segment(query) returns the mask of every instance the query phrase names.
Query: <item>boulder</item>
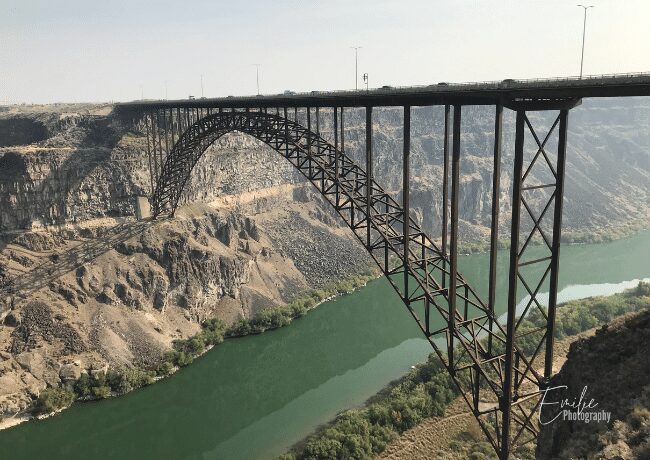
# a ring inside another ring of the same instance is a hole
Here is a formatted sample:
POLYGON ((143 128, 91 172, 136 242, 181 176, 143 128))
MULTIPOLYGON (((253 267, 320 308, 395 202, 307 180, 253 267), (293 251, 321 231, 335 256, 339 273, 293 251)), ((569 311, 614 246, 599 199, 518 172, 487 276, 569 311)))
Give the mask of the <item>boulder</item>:
POLYGON ((11 327, 15 327, 19 326, 21 322, 21 318, 18 312, 11 312, 9 313, 8 313, 4 320, 4 324, 7 326, 11 327))
POLYGON ((59 376, 63 382, 74 381, 81 377, 82 369, 80 365, 79 365, 77 360, 77 362, 69 364, 65 364, 61 365, 59 372, 59 376))
POLYGON ((92 377, 96 377, 102 375, 106 375, 108 371, 110 365, 106 364, 104 366, 94 365, 93 366, 89 371, 89 372, 92 377))

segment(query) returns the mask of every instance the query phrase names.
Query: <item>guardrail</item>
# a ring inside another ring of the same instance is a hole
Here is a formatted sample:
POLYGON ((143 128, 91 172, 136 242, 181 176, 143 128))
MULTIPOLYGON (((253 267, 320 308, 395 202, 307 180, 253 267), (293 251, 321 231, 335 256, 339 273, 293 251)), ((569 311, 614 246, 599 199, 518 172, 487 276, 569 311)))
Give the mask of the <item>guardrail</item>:
POLYGON ((296 98, 359 95, 367 93, 380 94, 392 91, 399 93, 444 92, 457 91, 490 90, 533 89, 546 87, 551 88, 559 87, 563 85, 570 86, 591 86, 600 81, 604 84, 610 84, 618 82, 623 82, 627 79, 640 80, 644 84, 650 84, 650 72, 635 72, 633 73, 607 74, 588 75, 581 77, 577 76, 525 79, 513 79, 509 78, 502 80, 471 82, 442 82, 425 85, 395 86, 385 86, 380 88, 335 90, 290 92, 286 93, 231 96, 222 96, 211 98, 168 100, 139 100, 131 101, 125 104, 137 104, 186 102, 190 101, 199 103, 203 100, 224 99, 243 100, 250 100, 280 97, 290 99, 296 98))
POLYGON ((650 72, 635 72, 631 73, 611 74, 599 74, 583 76, 575 76, 544 78, 524 79, 513 79, 509 78, 502 80, 493 80, 469 82, 442 82, 426 85, 390 86, 357 90, 349 89, 344 90, 324 91, 293 92, 289 95, 285 94, 271 94, 267 95, 235 96, 238 98, 248 98, 270 96, 302 96, 317 95, 340 94, 351 94, 369 91, 396 90, 416 90, 425 89, 430 90, 436 88, 443 90, 447 88, 459 89, 457 87, 476 88, 484 89, 492 87, 498 88, 526 86, 532 83, 541 83, 553 86, 558 83, 580 83, 588 81, 591 82, 598 80, 624 80, 628 78, 648 77, 650 80, 650 72))

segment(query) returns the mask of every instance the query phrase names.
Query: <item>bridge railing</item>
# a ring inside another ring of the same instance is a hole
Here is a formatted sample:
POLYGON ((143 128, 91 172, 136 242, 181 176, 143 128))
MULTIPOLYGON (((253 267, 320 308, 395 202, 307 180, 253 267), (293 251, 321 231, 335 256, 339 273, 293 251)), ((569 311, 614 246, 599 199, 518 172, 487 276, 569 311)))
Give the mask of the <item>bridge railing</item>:
POLYGON ((533 84, 540 83, 535 87, 552 87, 565 85, 569 83, 582 84, 586 82, 593 83, 599 80, 615 80, 624 83, 626 79, 632 79, 640 77, 646 77, 650 80, 650 72, 632 72, 626 73, 597 74, 582 76, 568 76, 562 77, 517 79, 491 80, 468 82, 444 82, 418 85, 377 87, 366 90, 353 89, 317 91, 299 91, 288 94, 277 94, 237 96, 239 98, 258 98, 281 96, 320 96, 350 94, 351 95, 366 92, 378 92, 394 90, 403 91, 429 91, 436 89, 443 91, 449 87, 462 90, 515 88, 521 86, 529 87, 533 84))

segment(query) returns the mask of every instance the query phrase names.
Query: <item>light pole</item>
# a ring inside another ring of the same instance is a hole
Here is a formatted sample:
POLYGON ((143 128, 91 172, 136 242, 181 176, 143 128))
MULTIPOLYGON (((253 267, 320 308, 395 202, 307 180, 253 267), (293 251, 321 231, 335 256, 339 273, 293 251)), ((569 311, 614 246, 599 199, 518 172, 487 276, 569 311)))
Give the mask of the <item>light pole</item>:
POLYGON ((355 90, 358 90, 358 49, 363 48, 360 46, 353 46, 352 49, 354 49, 355 53, 355 90))
POLYGON ((581 56, 580 75, 580 79, 582 79, 583 71, 584 52, 585 42, 586 24, 587 10, 594 7, 593 5, 589 5, 585 6, 585 5, 580 4, 576 6, 583 7, 584 11, 583 30, 582 49, 581 56))
POLYGON ((201 96, 203 99, 204 95, 204 89, 203 78, 203 74, 200 75, 201 91, 201 96))
POLYGON ((258 97, 260 95, 259 82, 259 64, 253 64, 256 68, 256 81, 257 93, 258 97))

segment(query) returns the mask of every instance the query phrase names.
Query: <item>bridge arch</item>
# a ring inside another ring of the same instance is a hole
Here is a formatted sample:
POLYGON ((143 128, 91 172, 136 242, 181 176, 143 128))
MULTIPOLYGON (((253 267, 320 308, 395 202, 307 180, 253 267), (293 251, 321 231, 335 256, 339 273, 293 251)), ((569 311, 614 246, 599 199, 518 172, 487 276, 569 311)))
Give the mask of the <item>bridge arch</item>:
MULTIPOLYGON (((285 116, 259 111, 236 111, 232 110, 209 114, 188 127, 169 151, 157 181, 151 202, 154 217, 166 212, 173 214, 194 167, 210 145, 225 134, 237 131, 253 136, 280 154, 305 176, 332 206, 366 249, 398 294, 439 357, 452 375, 462 395, 475 410, 481 426, 493 445, 498 444, 498 421, 496 429, 478 415, 498 417, 498 404, 479 411, 478 386, 490 388, 498 397, 503 383, 504 361, 503 353, 488 349, 482 339, 487 336, 496 344, 494 349, 502 349, 507 332, 459 272, 452 276, 450 259, 420 228, 399 203, 386 193, 377 182, 343 152, 312 131, 285 116), (435 330, 431 329, 431 311, 437 312, 448 326, 435 330)), ((526 356, 515 349, 514 353, 523 366, 531 366, 526 356)))
POLYGON ((322 137, 288 118, 262 112, 226 111, 211 114, 200 119, 188 127, 169 151, 156 183, 152 199, 152 211, 155 217, 167 210, 174 213, 178 205, 181 195, 195 165, 210 145, 225 134, 236 131, 249 135, 263 142, 288 160, 323 193, 322 187, 312 180, 316 175, 320 178, 327 175, 325 170, 338 166, 339 176, 350 173, 354 176, 358 192, 366 185, 366 173, 340 151, 336 152, 335 147, 326 142, 322 137), (329 163, 321 165, 322 159, 329 163))

